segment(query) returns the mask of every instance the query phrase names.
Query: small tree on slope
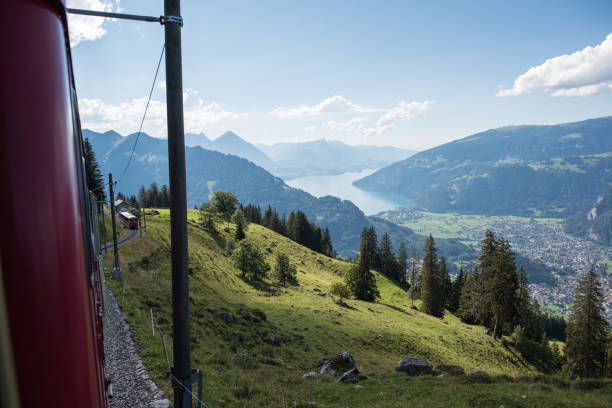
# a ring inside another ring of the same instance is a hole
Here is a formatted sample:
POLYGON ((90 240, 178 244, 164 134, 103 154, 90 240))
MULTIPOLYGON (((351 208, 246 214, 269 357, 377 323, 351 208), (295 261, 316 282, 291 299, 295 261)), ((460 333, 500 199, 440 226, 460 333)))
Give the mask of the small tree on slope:
POLYGON ((602 287, 594 271, 590 269, 582 278, 577 289, 575 299, 567 328, 567 335, 565 351, 567 358, 566 370, 570 375, 585 378, 597 377, 605 374, 607 340, 609 325, 604 316, 602 287))

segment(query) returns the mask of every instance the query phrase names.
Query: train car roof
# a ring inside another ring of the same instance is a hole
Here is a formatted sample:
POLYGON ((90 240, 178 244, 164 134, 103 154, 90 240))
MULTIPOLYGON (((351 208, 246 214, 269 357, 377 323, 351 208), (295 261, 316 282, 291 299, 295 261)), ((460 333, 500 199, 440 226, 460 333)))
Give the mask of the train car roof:
POLYGON ((120 212, 118 213, 126 217, 127 218, 137 218, 134 215, 126 211, 122 211, 124 212, 120 212))

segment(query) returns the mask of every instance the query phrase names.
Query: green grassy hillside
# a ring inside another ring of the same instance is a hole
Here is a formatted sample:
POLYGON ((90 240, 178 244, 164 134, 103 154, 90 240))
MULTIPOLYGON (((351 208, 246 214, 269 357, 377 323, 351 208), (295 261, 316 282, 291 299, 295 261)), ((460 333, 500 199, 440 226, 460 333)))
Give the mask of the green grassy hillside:
MULTIPOLYGON (((272 266, 277 252, 286 253, 298 270, 299 287, 278 290, 269 282, 251 282, 244 280, 227 255, 226 249, 230 234, 222 231, 219 223, 220 234, 210 234, 190 224, 189 231, 192 365, 201 369, 204 376, 204 400, 212 407, 297 407, 301 406, 350 407, 448 406, 452 402, 452 406, 603 406, 610 394, 610 386, 587 392, 573 389, 569 383, 547 377, 534 377, 535 369, 522 361, 515 352, 486 336, 482 327, 465 325, 451 315, 440 320, 410 309, 405 293, 386 278, 376 275, 382 298, 375 304, 348 299, 347 306, 339 306, 326 294, 332 282, 339 281, 350 264, 320 255, 258 225, 249 225, 247 237, 259 246, 272 266), (370 378, 360 382, 361 389, 334 381, 301 379, 303 374, 314 369, 319 358, 343 351, 349 351, 355 359, 359 370, 370 378), (453 378, 408 378, 392 371, 400 358, 410 355, 421 356, 433 364, 454 364, 464 367, 482 369, 495 376, 453 378), (218 315, 225 312, 233 314, 234 322, 226 323, 218 315), (271 333, 283 341, 279 344, 270 344, 271 333)), ((169 214, 162 210, 159 215, 147 217, 148 231, 144 237, 121 247, 121 260, 126 285, 120 281, 109 281, 128 319, 133 326, 143 359, 152 376, 168 394, 172 393, 160 335, 152 336, 150 310, 154 312, 166 336, 171 358, 171 293, 169 252, 169 214)), ((106 265, 111 261, 109 253, 106 265)))

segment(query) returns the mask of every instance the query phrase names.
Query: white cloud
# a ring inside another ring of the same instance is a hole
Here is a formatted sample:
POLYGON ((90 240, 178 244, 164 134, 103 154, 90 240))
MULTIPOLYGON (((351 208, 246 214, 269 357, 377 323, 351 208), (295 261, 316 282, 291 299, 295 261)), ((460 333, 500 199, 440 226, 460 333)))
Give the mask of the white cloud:
POLYGON ((394 124, 370 126, 367 126, 368 118, 360 117, 354 118, 347 121, 337 121, 331 120, 321 125, 320 128, 326 129, 338 132, 346 132, 356 134, 367 138, 371 136, 380 135, 395 126, 394 124))
POLYGON ((553 96, 585 96, 608 92, 612 92, 612 34, 609 34, 602 43, 593 47, 589 46, 570 55, 563 55, 549 59, 542 64, 531 68, 515 80, 512 88, 499 90, 496 96, 514 96, 534 92, 548 92, 553 96))
MULTIPOLYGON (((138 131, 146 104, 147 98, 137 98, 127 102, 122 102, 116 105, 108 104, 99 99, 79 99, 79 109, 84 128, 89 128, 93 130, 104 131, 111 129, 115 130, 122 134, 129 134, 138 131)), ((208 103, 200 100, 194 108, 184 109, 185 132, 196 133, 202 132, 208 126, 214 125, 226 120, 234 120, 239 118, 243 115, 226 110, 216 102, 208 103)), ((166 103, 152 100, 149 106, 144 124, 144 131, 154 137, 163 137, 167 136, 166 125, 166 103)))
POLYGON ((435 101, 431 100, 421 102, 417 101, 409 102, 402 101, 378 119, 377 126, 382 126, 400 121, 408 121, 416 117, 426 115, 430 110, 435 101))
POLYGON ((356 104, 355 104, 343 96, 337 95, 326 99, 316 105, 311 106, 303 105, 293 108, 277 108, 270 112, 271 115, 281 118, 291 118, 303 116, 309 116, 330 113, 337 113, 356 112, 361 113, 376 112, 380 110, 361 106, 356 104))
MULTIPOLYGON (((100 17, 69 14, 68 20, 71 48, 83 41, 94 41, 99 39, 106 34, 106 30, 103 26, 105 22, 110 19, 100 17)), ((115 11, 111 0, 67 0, 67 7, 72 8, 89 10, 110 12, 115 11)), ((115 1, 115 9, 118 8, 119 1, 115 1)))

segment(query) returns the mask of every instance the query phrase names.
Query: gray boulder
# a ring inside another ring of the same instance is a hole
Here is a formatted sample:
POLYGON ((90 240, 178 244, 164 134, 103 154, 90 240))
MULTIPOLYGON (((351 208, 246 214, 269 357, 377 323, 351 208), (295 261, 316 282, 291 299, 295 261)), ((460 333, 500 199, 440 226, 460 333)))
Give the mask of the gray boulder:
POLYGON ((339 372, 344 372, 351 369, 355 367, 355 362, 351 354, 347 351, 341 353, 334 356, 324 358, 317 363, 317 368, 320 369, 325 365, 330 366, 334 371, 339 372))
POLYGON ((282 341, 279 337, 272 333, 270 333, 265 337, 264 341, 268 343, 276 346, 280 345, 282 341))
POLYGON ((322 376, 328 376, 333 377, 336 375, 336 371, 332 369, 329 365, 326 364, 322 366, 319 373, 322 376))
POLYGON ((311 372, 305 373, 302 377, 302 379, 316 378, 318 374, 316 374, 318 373, 313 371, 311 372))
POLYGON ((405 357, 400 360, 394 370, 400 372, 405 372, 409 376, 417 376, 421 375, 430 374, 433 372, 433 366, 426 361, 418 357, 405 357))
POLYGON ((234 316, 230 313, 220 313, 218 316, 226 323, 233 323, 235 319, 234 320, 234 316))
POLYGON ((478 375, 487 374, 484 370, 476 369, 469 369, 469 375, 478 375))
POLYGON ((338 381, 343 382, 351 381, 352 380, 354 381, 359 380, 360 374, 359 370, 356 367, 351 369, 346 372, 340 377, 338 381))

